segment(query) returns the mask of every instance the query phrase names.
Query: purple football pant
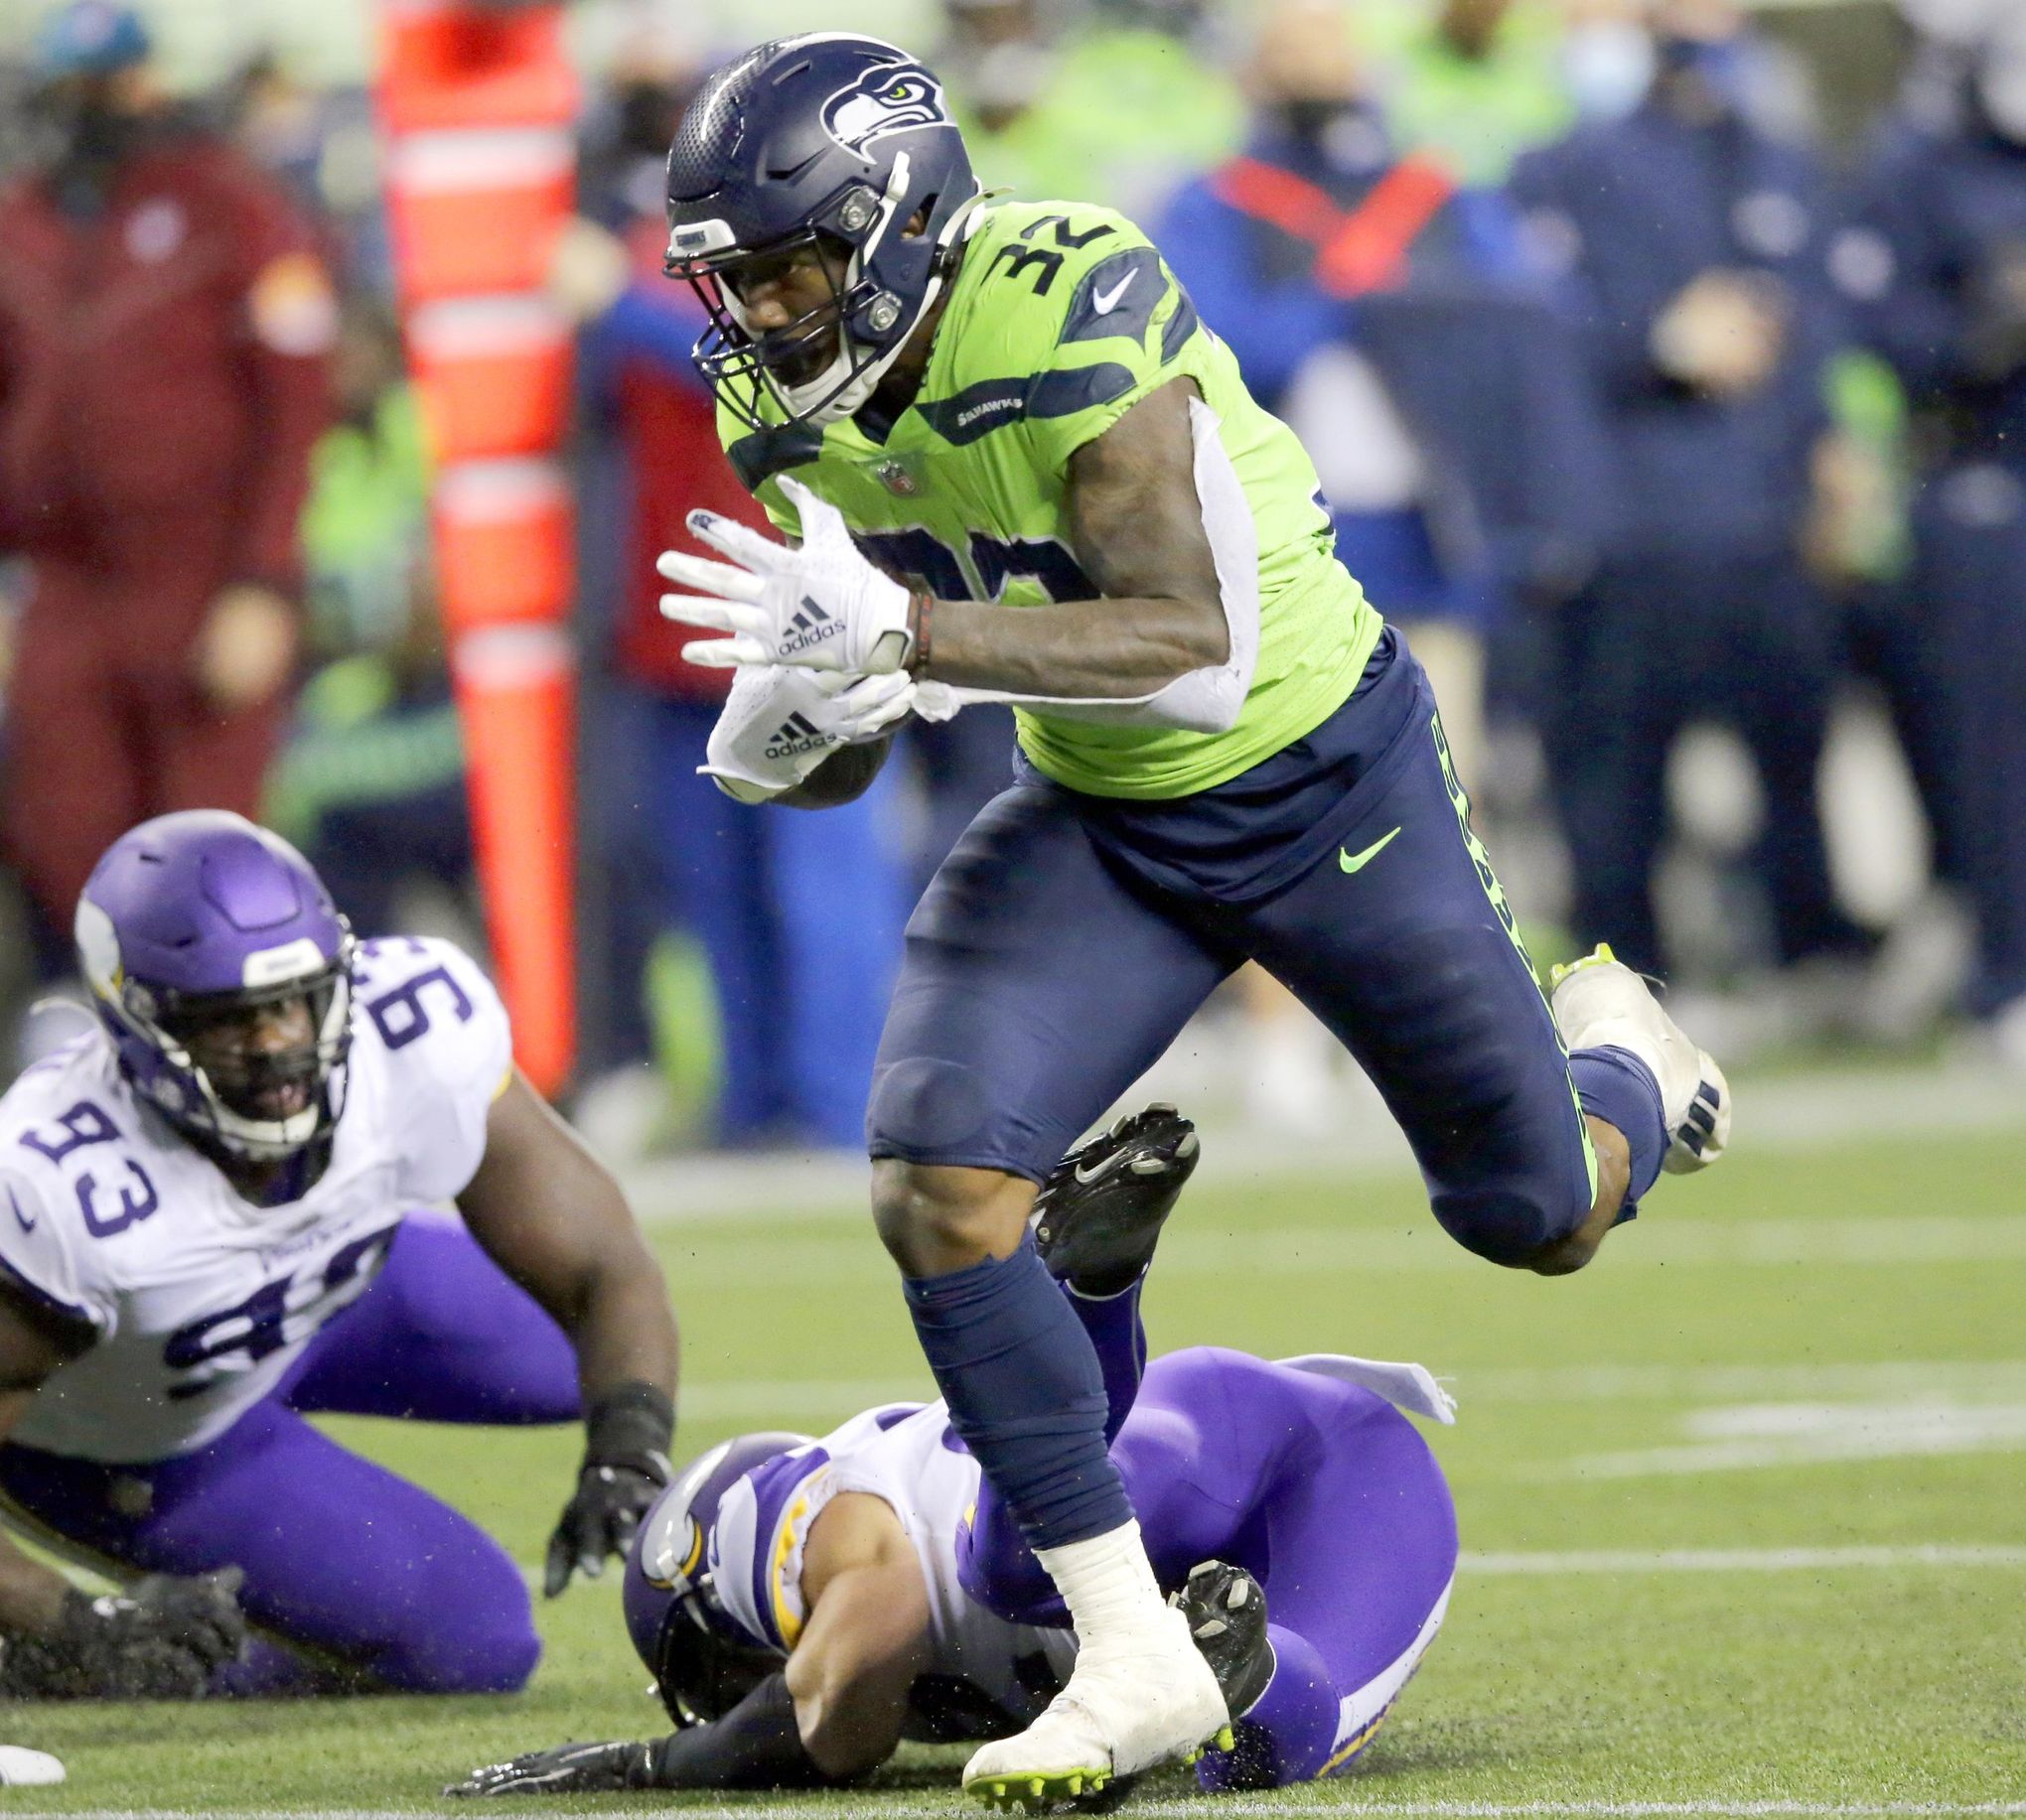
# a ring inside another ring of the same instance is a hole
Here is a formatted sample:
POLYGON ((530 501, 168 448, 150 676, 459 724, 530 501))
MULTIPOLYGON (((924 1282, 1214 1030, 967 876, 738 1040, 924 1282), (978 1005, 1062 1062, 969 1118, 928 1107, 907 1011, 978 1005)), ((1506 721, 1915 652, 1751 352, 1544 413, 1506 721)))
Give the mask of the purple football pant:
MULTIPOLYGON (((1443 1473, 1410 1420, 1375 1392, 1223 1348, 1188 1348, 1147 1364, 1136 1290, 1100 1302, 1070 1297, 1098 1350, 1110 1401, 1110 1453, 1123 1477, 1162 1588, 1175 1591, 1198 1563, 1217 1559, 1246 1568, 1265 1592, 1277 1668, 1267 1691, 1237 1726, 1237 1749, 1208 1753, 1197 1766, 1207 1791, 1285 1784, 1342 1771, 1363 1751, 1440 1627, 1457 1559, 1455 1516, 1443 1473)), ((1044 1570, 1024 1546, 1010 1512, 984 1484, 971 1528, 958 1542, 965 1591, 1009 1619, 1063 1625, 1068 1616, 1044 1570)))
POLYGON ((10 1444, 0 1448, 0 1493, 12 1513, 66 1551, 127 1578, 140 1571, 191 1575, 234 1565, 245 1575, 239 1601, 260 1634, 239 1661, 222 1669, 216 1692, 239 1695, 373 1691, 476 1693, 512 1691, 525 1683, 540 1653, 523 1573, 498 1543, 450 1506, 321 1435, 300 1412, 329 1412, 486 1425, 558 1424, 581 1416, 575 1357, 565 1335, 453 1219, 426 1213, 407 1216, 373 1287, 323 1329, 280 1389, 203 1450, 157 1463, 111 1466, 10 1444))

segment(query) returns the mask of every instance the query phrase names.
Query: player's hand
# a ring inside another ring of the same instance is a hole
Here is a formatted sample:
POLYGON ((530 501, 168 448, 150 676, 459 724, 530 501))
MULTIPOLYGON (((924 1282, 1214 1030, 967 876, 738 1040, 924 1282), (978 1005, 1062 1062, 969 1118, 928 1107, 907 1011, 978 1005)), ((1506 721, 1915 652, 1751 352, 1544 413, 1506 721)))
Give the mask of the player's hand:
POLYGON ((741 668, 710 737, 701 773, 712 776, 724 792, 743 802, 765 801, 802 782, 838 748, 880 738, 906 717, 913 705, 916 685, 903 671, 855 679, 840 673, 771 665, 741 668))
POLYGON ((868 563, 853 545, 840 513, 791 477, 781 485, 799 514, 801 541, 795 548, 711 511, 691 511, 687 522, 694 535, 733 559, 727 564, 680 552, 664 553, 656 565, 663 576, 696 592, 662 596, 660 610, 670 619, 729 631, 731 638, 694 641, 683 646, 684 658, 705 668, 776 663, 865 676, 904 670, 913 651, 909 592, 868 563))
POLYGON ((602 1576, 606 1556, 627 1554, 639 1525, 670 1478, 665 1461, 657 1470, 644 1463, 598 1464, 587 1461, 581 1471, 576 1492, 565 1507, 547 1548, 543 1596, 553 1599, 564 1591, 574 1570, 593 1580, 602 1576))
POLYGON ((147 1576, 123 1592, 94 1598, 73 1590, 67 1595, 55 1633, 11 1639, 0 1662, 0 1689, 11 1696, 34 1698, 192 1699, 204 1696, 215 1669, 237 1656, 247 1629, 237 1603, 238 1569, 198 1577, 147 1576))
POLYGON ((210 704, 226 714, 254 706, 276 694, 287 681, 297 652, 298 616, 285 597, 259 584, 242 583, 228 586, 214 600, 200 629, 194 652, 196 680, 210 704))
POLYGON ((444 1786, 443 1795, 451 1797, 606 1792, 649 1786, 651 1746, 645 1743, 568 1744, 474 1769, 463 1780, 444 1786))

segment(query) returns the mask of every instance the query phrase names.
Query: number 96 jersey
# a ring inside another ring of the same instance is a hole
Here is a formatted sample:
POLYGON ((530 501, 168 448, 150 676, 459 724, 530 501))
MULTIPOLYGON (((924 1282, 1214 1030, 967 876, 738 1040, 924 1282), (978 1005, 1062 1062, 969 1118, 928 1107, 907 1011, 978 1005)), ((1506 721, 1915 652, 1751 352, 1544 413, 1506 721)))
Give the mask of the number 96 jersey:
POLYGON ((300 1198, 265 1207, 244 1201, 215 1165, 130 1092, 101 1032, 75 1040, 21 1076, 0 1102, 0 1273, 15 1296, 46 1308, 89 1342, 48 1379, 8 1438, 33 1448, 109 1463, 150 1463, 203 1448, 274 1387, 319 1330, 371 1286, 407 1208, 450 1200, 468 1185, 484 1153, 488 1112, 510 1072, 510 1033, 503 1004, 477 965, 447 941, 399 938, 363 943, 356 961, 355 1029, 328 1170, 300 1198))

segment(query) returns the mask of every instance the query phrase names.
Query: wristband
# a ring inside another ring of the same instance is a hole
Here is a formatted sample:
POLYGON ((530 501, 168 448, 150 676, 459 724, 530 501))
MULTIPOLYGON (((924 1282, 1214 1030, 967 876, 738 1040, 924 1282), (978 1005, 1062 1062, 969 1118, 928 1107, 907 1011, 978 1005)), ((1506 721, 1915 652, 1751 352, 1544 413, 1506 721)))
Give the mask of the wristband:
POLYGON ((668 1458, 676 1420, 672 1401, 662 1390, 644 1381, 628 1380, 600 1394, 585 1417, 587 1466, 650 1463, 658 1468, 658 1475, 665 1484, 671 1475, 668 1458))
POLYGON ((932 613, 936 598, 926 590, 917 590, 910 594, 908 629, 911 640, 911 656, 907 667, 910 674, 918 678, 925 673, 931 660, 932 640, 932 613))

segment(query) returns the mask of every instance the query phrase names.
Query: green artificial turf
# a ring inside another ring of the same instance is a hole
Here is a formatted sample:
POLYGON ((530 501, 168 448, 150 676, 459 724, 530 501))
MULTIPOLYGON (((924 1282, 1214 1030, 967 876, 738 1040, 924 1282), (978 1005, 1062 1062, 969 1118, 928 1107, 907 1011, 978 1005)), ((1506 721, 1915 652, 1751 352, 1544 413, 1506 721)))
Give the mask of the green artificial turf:
MULTIPOLYGON (((1220 1169, 1214 1145, 1157 1263, 1146 1306, 1155 1350, 1212 1339, 1275 1354, 1326 1348, 1421 1360, 1454 1384, 1462 1421, 1432 1435, 1454 1484, 1466 1556, 1445 1629, 1378 1740, 1350 1777, 1238 1805, 1421 1811, 1724 1811, 1785 1802, 1802 1811, 2026 1804, 2026 1134, 1755 1155, 1748 1144, 1707 1178, 1663 1185, 1589 1272, 1557 1282, 1503 1272, 1469 1258, 1435 1227, 1412 1182, 1285 1183, 1220 1169), (1935 1548, 1993 1550, 1983 1558, 1917 1556, 1935 1548), (1749 1551, 1712 1567, 1709 1550, 1749 1551)), ((13 1710, 0 1737, 61 1754, 69 1784, 0 1793, 0 1811, 450 1809, 435 1790, 469 1765, 550 1742, 648 1733, 656 1722, 608 1578, 540 1609, 548 1653, 528 1693, 512 1699, 13 1710)), ((655 1228, 686 1330, 688 1450, 746 1426, 825 1427, 861 1405, 926 1383, 899 1297, 868 1225, 842 1212, 783 1207, 780 1215, 655 1228)), ((476 1515, 532 1564, 573 1473, 579 1439, 570 1432, 478 1432, 355 1421, 334 1430, 476 1515)), ((725 1796, 688 1804, 811 1815, 956 1811, 957 1752, 919 1751, 862 1792, 762 1802, 725 1796)), ((1152 1810, 1191 1791, 1179 1773, 1144 1782, 1134 1805, 1152 1810)), ((640 1811, 640 1800, 515 1803, 516 1810, 640 1811)))

